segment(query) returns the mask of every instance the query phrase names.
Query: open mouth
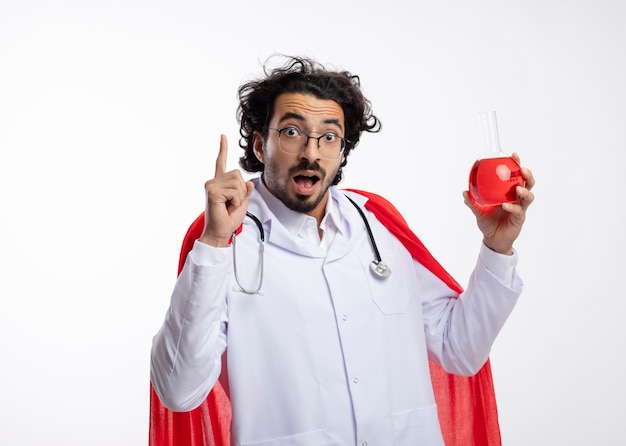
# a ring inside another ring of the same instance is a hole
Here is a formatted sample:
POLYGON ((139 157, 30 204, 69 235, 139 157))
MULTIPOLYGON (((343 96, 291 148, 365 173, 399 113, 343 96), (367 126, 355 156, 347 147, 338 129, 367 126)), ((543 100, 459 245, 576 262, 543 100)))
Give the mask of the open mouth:
POLYGON ((315 186, 319 181, 320 177, 314 174, 312 175, 297 175, 293 177, 296 187, 297 192, 302 195, 306 195, 310 194, 313 190, 315 186))

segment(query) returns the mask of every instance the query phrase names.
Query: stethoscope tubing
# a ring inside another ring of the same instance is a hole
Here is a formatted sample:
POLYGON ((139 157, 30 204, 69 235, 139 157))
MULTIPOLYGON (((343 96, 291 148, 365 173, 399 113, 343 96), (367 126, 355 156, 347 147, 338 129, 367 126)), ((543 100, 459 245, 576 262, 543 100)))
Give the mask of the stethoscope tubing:
POLYGON ((233 254, 233 267, 235 279, 240 291, 249 294, 261 294, 262 285, 264 274, 264 253, 265 233, 261 221, 253 214, 247 211, 245 215, 253 220, 257 227, 259 235, 259 244, 260 266, 260 273, 258 285, 255 290, 249 290, 241 285, 238 275, 236 252, 236 232, 238 231, 233 232, 231 241, 233 254))
MULTIPOLYGON (((259 237, 260 269, 260 275, 258 284, 255 290, 248 289, 242 286, 238 274, 236 252, 236 245, 237 231, 233 232, 232 236, 233 262, 233 267, 235 280, 240 291, 247 294, 262 294, 261 290, 262 286, 264 269, 264 252, 265 234, 263 226, 259 218, 250 212, 246 212, 246 216, 253 220, 258 229, 259 237)), ((348 196, 344 195, 357 210, 365 226, 373 253, 375 258, 370 264, 370 268, 375 277, 381 279, 385 279, 389 277, 391 273, 391 269, 383 262, 372 231, 367 218, 362 210, 355 201, 348 196)))

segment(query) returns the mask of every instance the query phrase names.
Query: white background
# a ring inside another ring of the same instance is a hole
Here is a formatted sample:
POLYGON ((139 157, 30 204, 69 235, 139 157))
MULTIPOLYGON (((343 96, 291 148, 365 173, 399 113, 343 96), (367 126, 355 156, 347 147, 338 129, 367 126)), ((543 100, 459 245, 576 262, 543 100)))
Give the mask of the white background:
POLYGON ((237 167, 236 88, 261 73, 261 63, 274 52, 311 56, 333 67, 356 72, 384 127, 380 134, 366 135, 350 157, 344 185, 378 192, 394 202, 429 248, 460 282, 465 284, 478 250, 480 235, 461 197, 472 162, 480 153, 477 111, 497 110, 502 148, 518 152, 537 178, 536 199, 517 247, 526 290, 491 353, 504 444, 508 446, 547 445, 624 445, 626 416, 624 293, 626 126, 626 3, 608 0, 440 1, 321 0, 309 3, 243 0, 239 2, 118 0, 72 1, 0 0, 0 445, 141 445, 147 443, 150 345, 164 315, 175 278, 180 243, 189 224, 203 209, 203 184, 213 173, 220 132, 230 137, 230 167, 237 167))

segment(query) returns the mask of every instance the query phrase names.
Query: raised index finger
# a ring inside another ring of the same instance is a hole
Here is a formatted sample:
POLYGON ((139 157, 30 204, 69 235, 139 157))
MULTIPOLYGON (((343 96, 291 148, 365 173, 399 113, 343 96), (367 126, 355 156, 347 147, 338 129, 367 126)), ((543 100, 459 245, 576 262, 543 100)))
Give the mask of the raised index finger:
POLYGON ((226 172, 228 145, 226 136, 223 133, 220 137, 220 146, 218 155, 216 160, 215 173, 214 178, 224 174, 226 172))

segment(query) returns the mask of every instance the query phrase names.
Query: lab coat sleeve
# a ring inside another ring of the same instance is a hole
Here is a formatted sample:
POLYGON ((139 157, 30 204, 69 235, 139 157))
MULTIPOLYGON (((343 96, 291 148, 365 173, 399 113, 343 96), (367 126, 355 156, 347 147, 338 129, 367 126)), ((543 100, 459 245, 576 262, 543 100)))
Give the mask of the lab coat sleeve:
POLYGON ((483 245, 466 289, 456 298, 450 298, 450 294, 437 289, 440 285, 432 285, 426 290, 423 305, 426 337, 430 359, 439 364, 450 373, 467 376, 476 374, 487 360, 494 341, 515 305, 524 285, 516 272, 517 253, 507 256, 495 253, 483 245))
POLYGON ((214 248, 196 241, 186 260, 173 291, 170 304, 163 323, 153 340, 151 355, 151 382, 162 403, 173 411, 190 411, 202 403, 218 379, 221 371, 221 358, 226 346, 226 334, 227 314, 226 299, 232 267, 232 254, 230 248, 214 248))

